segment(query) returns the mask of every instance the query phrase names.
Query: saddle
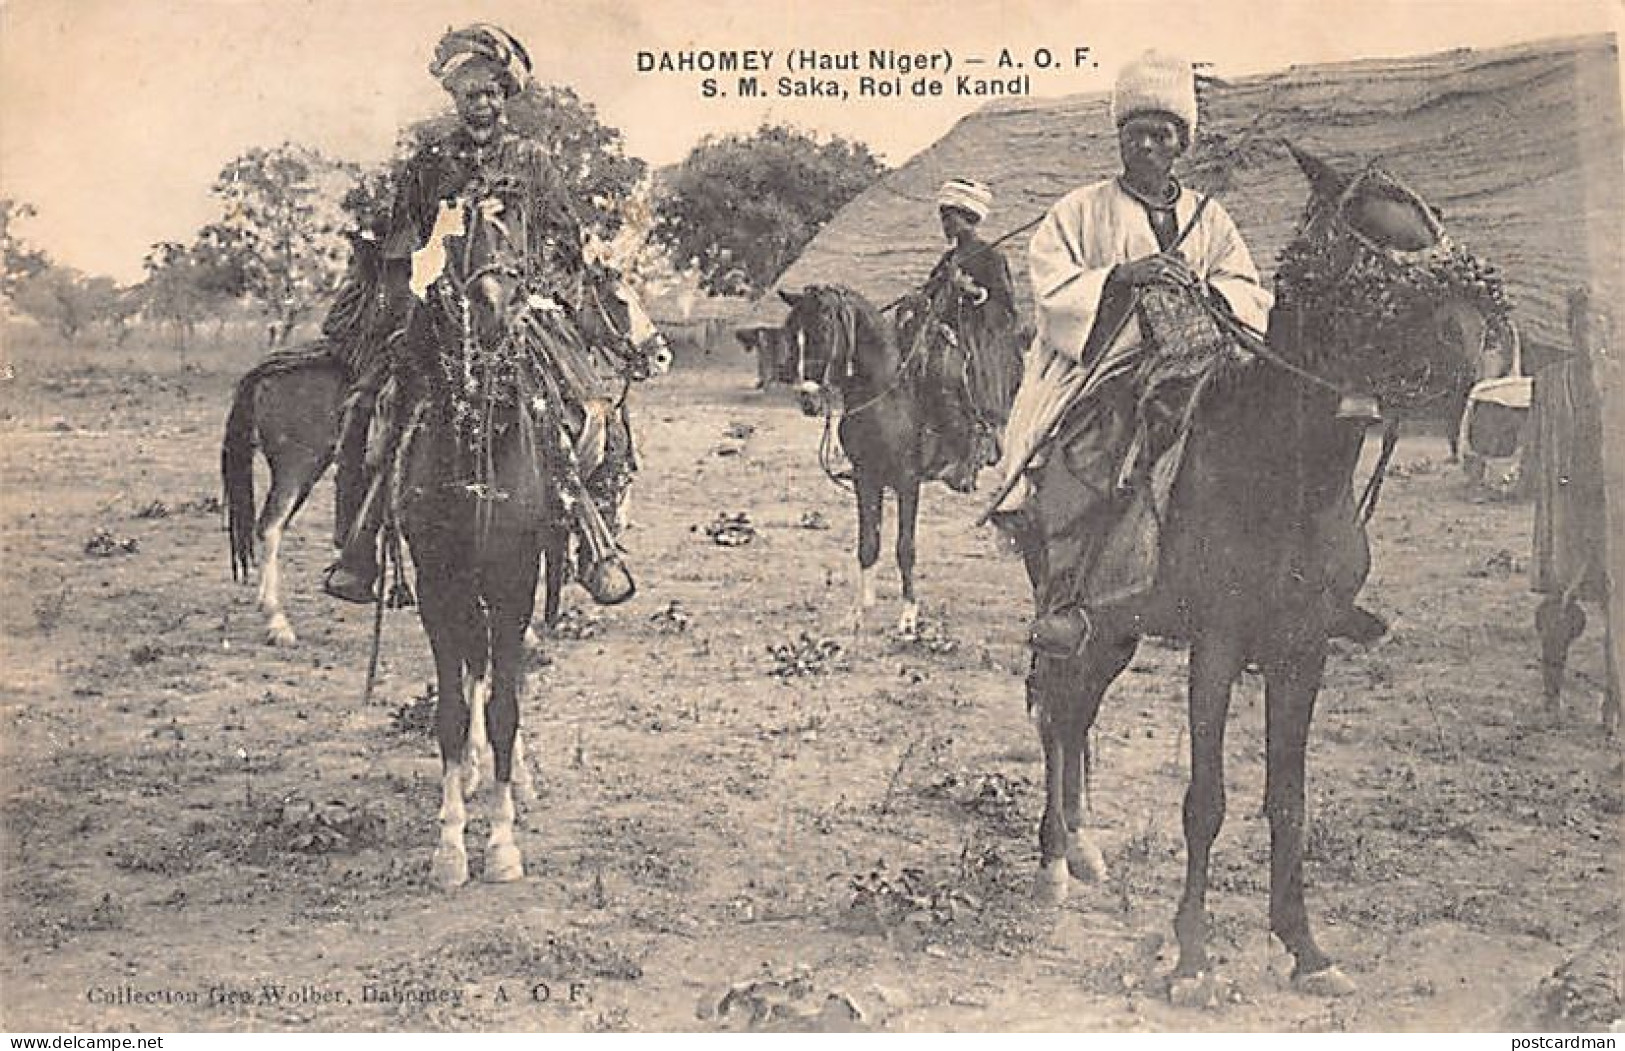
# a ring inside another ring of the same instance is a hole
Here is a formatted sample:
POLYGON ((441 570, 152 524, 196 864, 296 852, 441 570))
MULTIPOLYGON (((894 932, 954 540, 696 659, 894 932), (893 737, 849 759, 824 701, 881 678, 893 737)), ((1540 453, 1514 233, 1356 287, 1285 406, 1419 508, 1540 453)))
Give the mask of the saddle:
POLYGON ((1136 310, 1143 336, 1138 356, 1096 394, 1108 411, 1086 411, 1058 437, 1063 460, 1074 477, 1104 498, 1099 512, 1085 516, 1076 527, 1104 532, 1083 589, 1088 604, 1103 606, 1135 596, 1153 586, 1160 563, 1161 532, 1186 453, 1191 425, 1215 378, 1251 357, 1214 314, 1220 308, 1205 301, 1197 290, 1156 285, 1141 292, 1136 310))

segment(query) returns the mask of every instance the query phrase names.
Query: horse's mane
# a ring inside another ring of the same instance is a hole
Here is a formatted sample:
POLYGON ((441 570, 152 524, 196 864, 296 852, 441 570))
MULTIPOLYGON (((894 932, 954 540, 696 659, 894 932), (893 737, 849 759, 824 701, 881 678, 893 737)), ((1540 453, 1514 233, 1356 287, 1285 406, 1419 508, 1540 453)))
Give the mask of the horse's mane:
POLYGON ((317 339, 290 347, 278 348, 259 361, 239 380, 239 385, 250 385, 266 378, 290 372, 301 371, 316 365, 328 364, 336 368, 343 368, 343 363, 335 354, 335 347, 328 339, 317 339))

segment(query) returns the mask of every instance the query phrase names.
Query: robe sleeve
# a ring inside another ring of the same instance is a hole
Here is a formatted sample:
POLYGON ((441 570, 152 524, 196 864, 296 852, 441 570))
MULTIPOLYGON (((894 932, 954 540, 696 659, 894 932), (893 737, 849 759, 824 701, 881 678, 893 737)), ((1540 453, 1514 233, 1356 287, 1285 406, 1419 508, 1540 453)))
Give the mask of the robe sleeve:
POLYGON ((432 215, 426 212, 424 199, 432 192, 426 187, 426 171, 432 156, 427 150, 416 153, 402 169, 391 211, 389 230, 382 247, 383 259, 396 261, 407 260, 420 248, 432 221, 432 215))
POLYGON ((1205 277, 1211 287, 1226 300, 1237 319, 1260 332, 1265 331, 1274 296, 1262 283, 1250 254, 1235 224, 1216 200, 1209 208, 1205 221, 1208 228, 1208 256, 1205 277))
POLYGON ((987 291, 989 297, 978 309, 994 327, 1002 328, 1013 327, 1016 315, 1013 284, 1008 265, 1003 253, 994 247, 983 245, 978 255, 967 261, 967 271, 975 282, 987 291))
POLYGON ((1101 297, 1113 265, 1098 265, 1096 256, 1086 250, 1083 209, 1065 199, 1049 212, 1029 243, 1029 264, 1036 309, 1038 338, 1047 348, 1075 362, 1079 360, 1099 309, 1101 297))

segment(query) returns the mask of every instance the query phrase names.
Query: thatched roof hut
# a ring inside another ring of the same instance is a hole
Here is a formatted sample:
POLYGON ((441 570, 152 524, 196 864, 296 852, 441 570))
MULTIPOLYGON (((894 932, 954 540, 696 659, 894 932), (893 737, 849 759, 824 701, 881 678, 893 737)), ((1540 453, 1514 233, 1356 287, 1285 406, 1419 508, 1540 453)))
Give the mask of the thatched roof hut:
MULTIPOLYGON (((1218 189, 1268 276, 1297 218, 1307 189, 1279 140, 1289 139, 1334 162, 1352 166, 1374 157, 1442 209, 1453 235, 1502 269, 1527 338, 1562 343, 1565 294, 1599 277, 1585 250, 1588 226, 1625 211, 1616 41, 1610 35, 1543 42, 1485 51, 1463 49, 1429 56, 1308 66, 1216 84, 1204 92, 1204 152, 1185 165, 1185 181, 1201 190, 1218 189)), ((850 203, 810 244, 774 288, 833 281, 850 285, 881 304, 919 284, 944 247, 934 216, 933 192, 943 179, 955 175, 982 179, 995 189, 995 211, 983 226, 990 237, 1018 228, 1075 185, 1114 174, 1118 165, 1105 93, 995 103, 961 120, 947 135, 850 203)), ((1029 306, 1023 233, 1006 245, 1025 310, 1029 306)), ((774 325, 784 309, 772 293, 759 300, 749 320, 774 325)))

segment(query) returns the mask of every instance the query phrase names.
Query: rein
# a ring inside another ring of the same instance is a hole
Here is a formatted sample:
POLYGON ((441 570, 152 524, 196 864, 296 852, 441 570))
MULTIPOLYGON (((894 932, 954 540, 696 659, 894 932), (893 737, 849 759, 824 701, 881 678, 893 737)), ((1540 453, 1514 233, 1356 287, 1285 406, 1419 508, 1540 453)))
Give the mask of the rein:
MULTIPOLYGON (((838 360, 844 365, 845 378, 850 379, 856 376, 854 361, 857 344, 857 320, 856 309, 845 292, 838 292, 834 311, 838 320, 836 347, 828 357, 818 387, 823 392, 834 384, 834 374, 838 360)), ((839 471, 835 465, 835 450, 839 440, 835 432, 835 404, 826 392, 824 399, 824 423, 819 452, 819 463, 827 477, 840 488, 851 491, 849 472, 839 471)), ((881 390, 850 409, 842 408, 840 415, 844 418, 851 418, 861 414, 902 389, 910 367, 924 343, 923 334, 913 341, 908 353, 900 361, 889 383, 881 390)), ((805 385, 805 352, 798 357, 798 380, 805 385)))

